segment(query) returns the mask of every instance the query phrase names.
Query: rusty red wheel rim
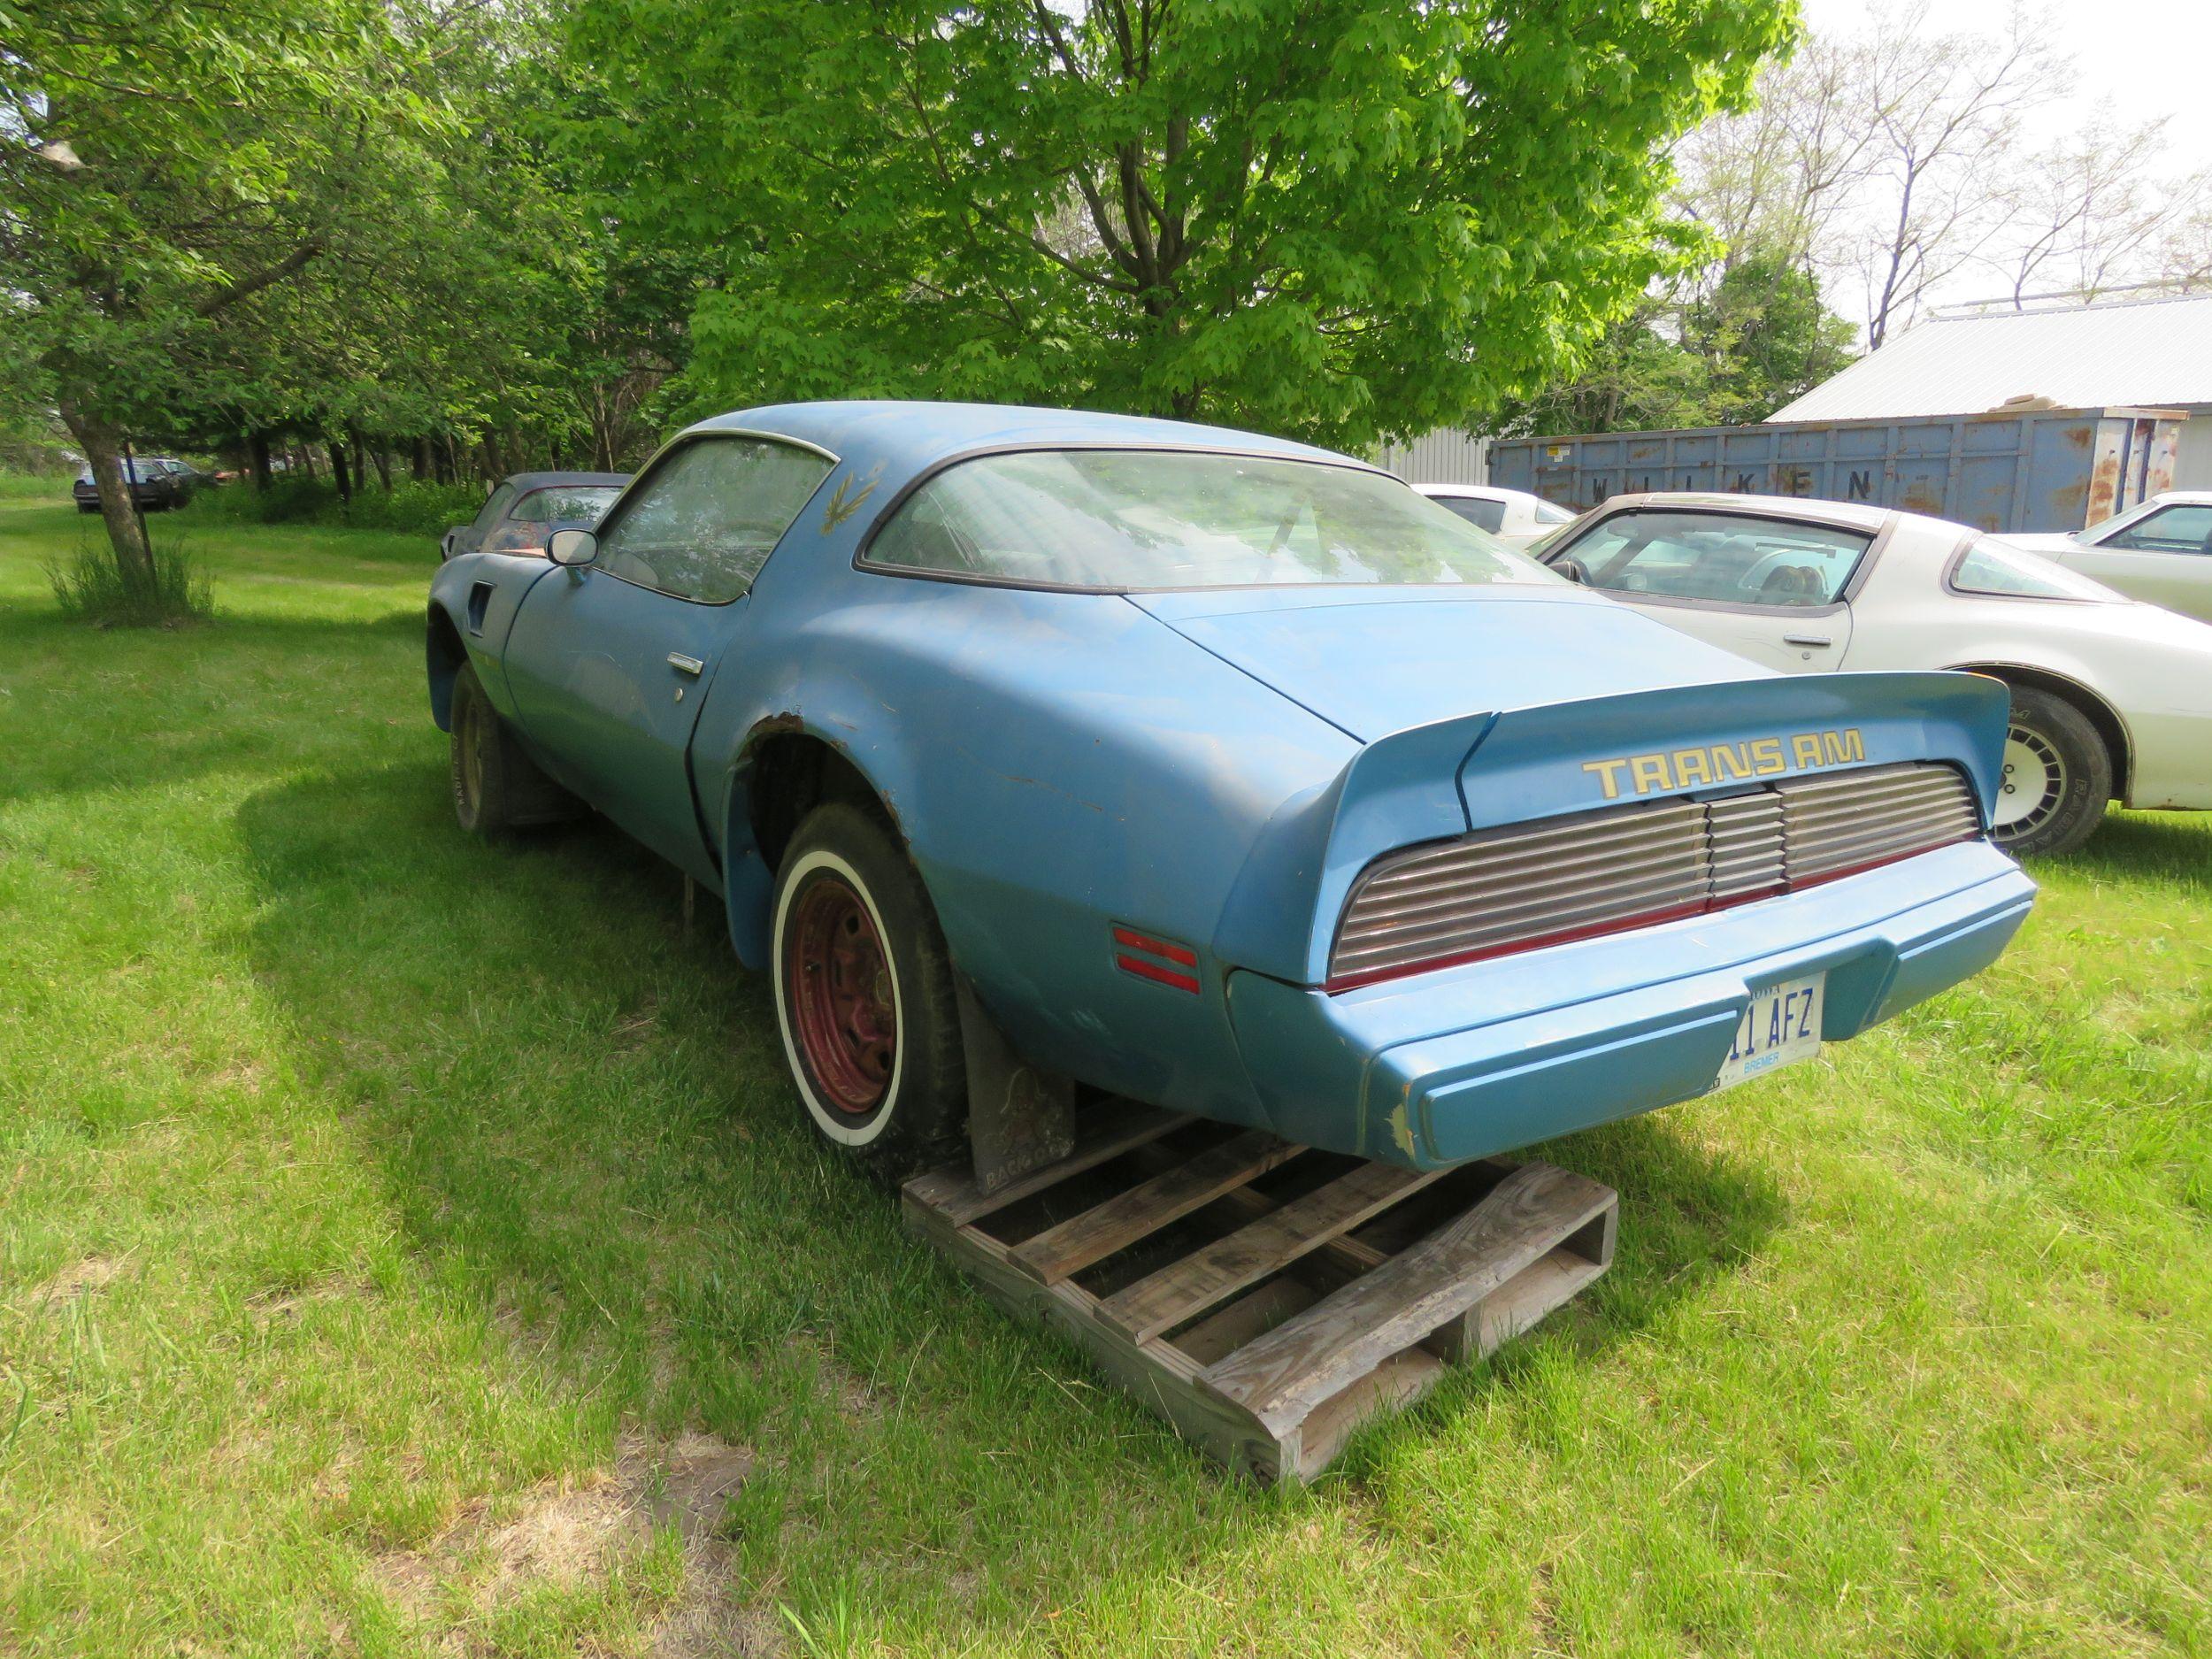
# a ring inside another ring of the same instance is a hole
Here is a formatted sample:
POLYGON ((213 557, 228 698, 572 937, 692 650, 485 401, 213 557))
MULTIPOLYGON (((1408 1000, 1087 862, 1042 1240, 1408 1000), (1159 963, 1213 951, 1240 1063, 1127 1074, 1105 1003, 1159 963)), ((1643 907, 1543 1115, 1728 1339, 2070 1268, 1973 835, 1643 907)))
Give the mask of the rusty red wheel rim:
POLYGON ((799 896, 788 931, 785 969, 794 1034, 811 1079, 825 1104, 848 1117, 864 1117, 880 1105, 888 1092, 896 1060, 897 1021, 889 958, 870 911, 852 886, 833 874, 818 876, 799 896))

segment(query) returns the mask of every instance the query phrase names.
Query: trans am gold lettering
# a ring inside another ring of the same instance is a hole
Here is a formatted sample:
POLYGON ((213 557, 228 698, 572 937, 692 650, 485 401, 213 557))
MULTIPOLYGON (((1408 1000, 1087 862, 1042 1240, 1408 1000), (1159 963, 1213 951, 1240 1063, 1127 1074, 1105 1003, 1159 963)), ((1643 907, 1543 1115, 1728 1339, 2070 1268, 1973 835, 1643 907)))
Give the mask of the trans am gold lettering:
POLYGON ((1585 762, 1581 770, 1597 776, 1605 798, 1678 792, 1802 769, 1863 762, 1867 758, 1863 735, 1857 727, 1663 751, 1585 762))
POLYGON ((1626 759, 1613 759, 1584 763, 1583 771, 1600 773, 1605 799, 1609 800, 1618 798, 1620 791, 1617 774, 1628 764, 1626 759))

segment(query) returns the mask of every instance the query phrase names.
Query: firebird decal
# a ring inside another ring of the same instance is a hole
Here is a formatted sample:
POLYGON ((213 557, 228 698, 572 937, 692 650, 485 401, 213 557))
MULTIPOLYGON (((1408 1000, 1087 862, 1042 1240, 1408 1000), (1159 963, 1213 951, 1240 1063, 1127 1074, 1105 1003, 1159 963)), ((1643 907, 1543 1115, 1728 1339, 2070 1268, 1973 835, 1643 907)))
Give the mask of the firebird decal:
POLYGON ((821 527, 821 534, 831 534, 852 518, 875 489, 883 468, 879 462, 865 476, 857 490, 848 495, 853 481, 850 475, 840 481, 826 505, 821 527))
POLYGON ((1789 772, 1865 761, 1866 756, 1861 731, 1855 727, 1663 751, 1583 763, 1583 771, 1599 775, 1605 800, 1616 800, 1624 793, 1620 774, 1627 772, 1627 792, 1637 795, 1677 792, 1789 772))

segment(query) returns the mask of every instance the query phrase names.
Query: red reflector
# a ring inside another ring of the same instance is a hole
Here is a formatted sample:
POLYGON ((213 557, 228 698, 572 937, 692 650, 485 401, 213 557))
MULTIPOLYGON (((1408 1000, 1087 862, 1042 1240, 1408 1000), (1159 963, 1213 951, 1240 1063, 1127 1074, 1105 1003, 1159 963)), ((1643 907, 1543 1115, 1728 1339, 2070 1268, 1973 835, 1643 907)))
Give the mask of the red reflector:
POLYGON ((1126 927, 1116 926, 1111 932, 1116 944, 1150 954, 1186 966, 1196 966, 1197 954, 1188 947, 1146 935, 1126 927))
POLYGON ((1141 957, 1123 954, 1116 956, 1116 965, 1123 972, 1193 994, 1197 994, 1201 988, 1200 981, 1194 976, 1141 957))
POLYGON ((1120 948, 1114 958, 1116 967, 1121 972, 1194 995, 1201 993, 1201 982, 1194 971, 1199 964, 1196 951, 1191 947, 1116 924, 1111 929, 1112 943, 1120 948))

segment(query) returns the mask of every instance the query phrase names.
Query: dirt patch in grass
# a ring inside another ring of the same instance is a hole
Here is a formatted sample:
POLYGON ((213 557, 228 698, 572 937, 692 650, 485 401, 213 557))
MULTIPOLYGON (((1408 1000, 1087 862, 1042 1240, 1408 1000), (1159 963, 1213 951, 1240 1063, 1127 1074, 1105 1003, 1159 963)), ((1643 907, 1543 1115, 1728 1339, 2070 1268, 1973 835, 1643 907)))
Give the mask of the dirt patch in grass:
MULTIPOLYGON (((434 1625, 488 1612, 536 1587, 570 1588, 617 1569, 642 1551, 659 1528, 672 1527, 682 1541, 685 1561, 684 1593, 655 1632, 654 1652, 676 1656, 711 1653, 763 1654, 782 1652, 781 1632, 769 1615, 738 1602, 728 1592, 730 1552, 718 1535, 729 1503, 752 1472, 757 1459, 750 1448, 706 1433, 687 1432, 668 1441, 626 1436, 611 1465, 534 1489, 516 1508, 481 1501, 419 1548, 389 1552, 373 1563, 373 1578, 388 1598, 415 1624, 434 1625)), ((465 1652, 465 1639, 456 1630, 446 1645, 465 1652)))
POLYGON ((58 1273, 33 1292, 29 1302, 34 1308, 65 1304, 104 1288, 121 1274, 125 1258, 92 1255, 58 1273))

